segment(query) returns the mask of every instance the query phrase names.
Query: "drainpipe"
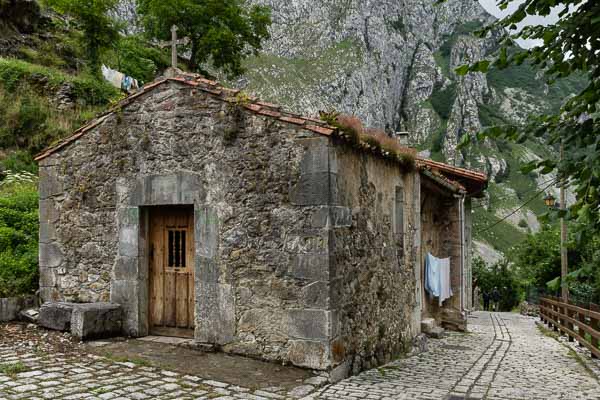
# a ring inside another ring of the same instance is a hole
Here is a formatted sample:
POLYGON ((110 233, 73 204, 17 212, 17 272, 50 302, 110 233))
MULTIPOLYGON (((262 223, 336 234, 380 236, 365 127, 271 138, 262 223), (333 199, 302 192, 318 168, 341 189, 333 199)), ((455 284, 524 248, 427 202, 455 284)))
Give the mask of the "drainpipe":
POLYGON ((460 279, 461 283, 460 298, 460 308, 461 314, 465 309, 465 266, 466 262, 465 255, 466 257, 465 250, 465 205, 464 207, 466 195, 462 190, 459 196, 455 196, 459 198, 459 214, 460 236, 460 279))

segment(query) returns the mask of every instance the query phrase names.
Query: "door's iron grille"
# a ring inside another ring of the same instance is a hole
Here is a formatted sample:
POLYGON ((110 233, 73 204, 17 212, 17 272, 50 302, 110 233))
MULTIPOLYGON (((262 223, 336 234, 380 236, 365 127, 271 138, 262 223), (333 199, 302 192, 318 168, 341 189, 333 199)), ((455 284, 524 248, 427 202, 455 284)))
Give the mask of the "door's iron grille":
POLYGON ((186 230, 168 230, 168 267, 175 268, 186 268, 186 230))

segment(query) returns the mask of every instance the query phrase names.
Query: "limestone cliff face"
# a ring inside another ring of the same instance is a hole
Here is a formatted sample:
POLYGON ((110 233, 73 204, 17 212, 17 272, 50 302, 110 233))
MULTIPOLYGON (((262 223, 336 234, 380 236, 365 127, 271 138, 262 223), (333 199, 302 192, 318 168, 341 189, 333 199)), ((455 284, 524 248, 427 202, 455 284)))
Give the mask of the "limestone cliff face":
POLYGON ((431 94, 434 84, 443 78, 432 55, 443 42, 442 38, 452 33, 455 27, 465 21, 486 20, 490 18, 478 4, 472 1, 451 1, 443 6, 434 6, 433 1, 411 0, 381 0, 377 1, 347 0, 312 1, 308 0, 256 0, 256 3, 269 5, 273 11, 272 38, 265 47, 265 56, 251 62, 251 68, 245 80, 249 88, 264 97, 275 99, 294 109, 315 114, 322 109, 332 109, 355 114, 363 119, 367 125, 383 128, 389 131, 401 130, 403 121, 420 117, 410 109, 416 110, 415 104, 428 98, 431 94))

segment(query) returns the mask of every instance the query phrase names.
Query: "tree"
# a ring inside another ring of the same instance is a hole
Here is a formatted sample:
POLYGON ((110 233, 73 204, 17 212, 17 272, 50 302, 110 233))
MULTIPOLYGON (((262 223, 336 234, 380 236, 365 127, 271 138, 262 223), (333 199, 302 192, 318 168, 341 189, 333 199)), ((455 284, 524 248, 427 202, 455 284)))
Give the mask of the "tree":
POLYGON ((170 39, 170 30, 172 25, 177 25, 179 36, 191 38, 187 48, 190 52, 190 68, 197 71, 200 64, 210 61, 216 67, 223 70, 232 77, 243 73, 242 60, 249 55, 258 53, 264 40, 269 38, 268 28, 271 23, 270 8, 263 6, 249 6, 245 0, 175 0, 167 2, 162 0, 138 0, 138 13, 147 34, 153 38, 164 39, 170 39))
POLYGON ((513 266, 509 265, 508 260, 502 260, 491 266, 487 266, 481 258, 477 257, 473 261, 473 274, 474 282, 480 289, 482 293, 491 294, 494 289, 497 289, 500 295, 499 308, 500 311, 510 311, 519 304, 519 300, 521 292, 521 286, 518 280, 516 272, 513 266))
POLYGON ((83 40, 89 62, 91 73, 96 76, 100 76, 100 57, 103 50, 109 47, 115 42, 119 40, 119 31, 117 22, 109 15, 109 12, 115 10, 120 0, 47 0, 48 5, 60 12, 68 15, 75 19, 83 31, 83 40))
MULTIPOLYGON (((587 0, 496 0, 499 7, 504 10, 510 5, 518 5, 514 12, 482 29, 478 34, 483 36, 493 31, 507 32, 500 44, 496 57, 492 60, 485 60, 459 67, 456 72, 462 75, 472 72, 487 72, 489 68, 504 69, 512 65, 530 64, 543 71, 548 84, 553 84, 556 80, 573 75, 587 78, 587 86, 570 99, 565 99, 565 103, 558 113, 541 115, 531 115, 524 125, 509 125, 492 127, 478 134, 478 138, 505 138, 521 143, 531 138, 538 138, 557 148, 564 147, 564 157, 554 157, 528 162, 521 170, 526 173, 536 170, 543 174, 557 173, 559 182, 568 186, 576 195, 576 203, 567 210, 559 210, 557 214, 576 221, 578 230, 575 238, 579 242, 592 240, 600 231, 600 2, 587 0), (518 28, 529 15, 548 16, 554 10, 560 10, 558 22, 548 25, 535 25, 518 28), (516 39, 537 40, 541 44, 529 49, 523 49, 514 44, 516 39)), ((463 145, 469 143, 469 136, 465 134, 463 145)), ((447 0, 437 0, 441 4, 447 0)), ((600 271, 597 265, 595 271, 600 271)))

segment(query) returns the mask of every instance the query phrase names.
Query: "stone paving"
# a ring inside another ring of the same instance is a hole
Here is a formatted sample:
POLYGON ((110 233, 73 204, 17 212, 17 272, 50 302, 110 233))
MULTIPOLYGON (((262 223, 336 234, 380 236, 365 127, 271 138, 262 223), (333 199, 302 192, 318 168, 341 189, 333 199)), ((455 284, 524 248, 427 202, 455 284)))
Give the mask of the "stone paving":
POLYGON ((0 399, 212 399, 279 399, 292 398, 317 399, 434 399, 447 400, 470 399, 600 399, 600 384, 597 377, 583 366, 568 348, 556 340, 541 333, 531 318, 509 313, 489 313, 479 312, 471 316, 468 334, 451 333, 441 340, 431 340, 429 352, 399 360, 377 369, 372 370, 309 394, 303 392, 308 386, 300 386, 294 390, 287 391, 253 388, 252 382, 243 387, 128 362, 118 362, 92 354, 71 354, 18 351, 5 341, 0 344, 0 364, 19 363, 24 372, 0 373, 0 399))
POLYGON ((569 349, 554 339, 544 335, 536 326, 533 318, 510 313, 496 313, 476 312, 469 319, 469 334, 450 334, 442 340, 431 340, 429 351, 418 356, 399 360, 378 369, 372 370, 325 388, 310 397, 317 399, 349 399, 354 398, 377 399, 440 399, 448 400, 469 399, 600 399, 600 384, 597 376, 585 369, 569 349))

